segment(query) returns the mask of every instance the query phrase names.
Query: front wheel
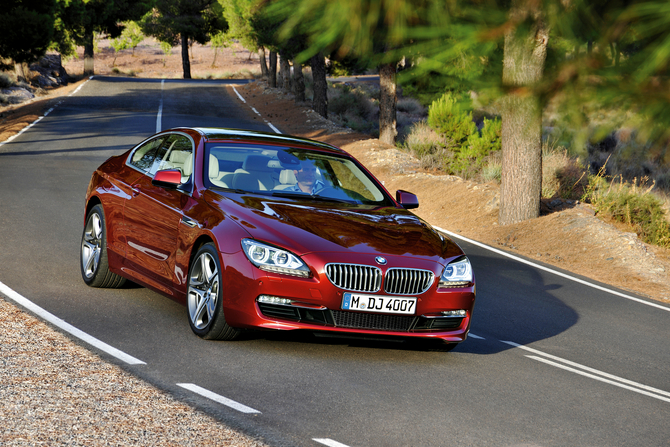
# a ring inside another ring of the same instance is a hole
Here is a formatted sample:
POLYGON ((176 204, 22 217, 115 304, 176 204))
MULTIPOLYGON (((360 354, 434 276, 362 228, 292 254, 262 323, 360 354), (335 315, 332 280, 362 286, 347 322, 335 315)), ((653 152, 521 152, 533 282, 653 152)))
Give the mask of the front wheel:
POLYGON ((82 277, 85 283, 91 287, 110 288, 116 288, 120 287, 125 283, 126 279, 110 271, 108 263, 106 233, 106 226, 104 213, 102 205, 98 204, 92 208, 88 214, 82 236, 80 254, 80 264, 82 277))
POLYGON ((222 305, 222 277, 218 253, 212 242, 204 245, 198 250, 190 267, 187 302, 187 308, 190 326, 194 333, 204 339, 213 340, 233 340, 239 336, 240 331, 229 326, 225 320, 222 305))

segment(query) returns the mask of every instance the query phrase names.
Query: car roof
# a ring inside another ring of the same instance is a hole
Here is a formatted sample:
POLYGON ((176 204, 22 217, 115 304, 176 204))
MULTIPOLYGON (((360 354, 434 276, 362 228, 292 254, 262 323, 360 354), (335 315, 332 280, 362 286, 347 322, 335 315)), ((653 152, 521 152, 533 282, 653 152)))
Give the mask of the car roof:
MULTIPOLYGON (((240 141, 255 143, 263 143, 305 147, 320 150, 325 150, 348 155, 345 151, 334 146, 324 143, 304 138, 249 130, 222 128, 190 128, 204 136, 207 142, 240 141)), ((179 129, 170 129, 172 130, 180 130, 179 129)), ((181 128, 182 130, 187 128, 181 128)))

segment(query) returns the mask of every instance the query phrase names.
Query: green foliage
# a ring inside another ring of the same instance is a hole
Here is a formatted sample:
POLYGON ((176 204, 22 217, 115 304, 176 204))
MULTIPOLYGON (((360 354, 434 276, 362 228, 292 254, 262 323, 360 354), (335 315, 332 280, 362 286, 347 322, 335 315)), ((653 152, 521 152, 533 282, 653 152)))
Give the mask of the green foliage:
POLYGON ((32 62, 45 54, 54 34, 54 27, 56 4, 56 0, 3 0, 0 16, 0 58, 8 58, 17 63, 27 63, 32 62))
POLYGON ((589 180, 586 192, 582 199, 594 205, 597 213, 608 217, 616 221, 630 225, 642 240, 653 245, 670 248, 670 224, 666 217, 660 201, 650 193, 653 186, 643 189, 638 182, 627 184, 622 181, 608 181, 604 174, 604 168, 598 174, 589 176, 589 180))
POLYGON ((476 126, 472 119, 472 112, 464 103, 463 98, 458 98, 448 91, 441 97, 434 101, 429 108, 427 121, 430 126, 438 132, 446 136, 457 144, 465 142, 470 136, 476 132, 476 126))
POLYGON ((167 59, 171 54, 172 49, 172 45, 168 42, 160 42, 160 46, 164 56, 163 59, 163 66, 165 66, 167 61, 167 59))
POLYGON ((124 27, 121 35, 127 42, 127 48, 131 48, 134 54, 134 50, 145 38, 138 23, 134 21, 128 21, 123 23, 124 27))
MULTIPOLYGON (((405 147, 414 152, 426 167, 433 167, 438 166, 448 172, 470 177, 482 171, 487 165, 488 156, 501 151, 501 137, 502 123, 500 119, 483 119, 480 131, 473 119, 468 97, 462 95, 458 96, 448 91, 431 104, 428 113, 427 125, 420 123, 415 125, 405 141, 405 147)), ((486 175, 495 176, 495 172, 491 172, 486 175)))
POLYGON ((217 0, 222 7, 224 17, 228 24, 229 28, 227 37, 230 39, 236 39, 246 48, 252 52, 258 51, 258 40, 252 27, 252 18, 257 11, 257 0, 217 0))
POLYGON ((145 14, 139 23, 142 30, 145 34, 153 36, 162 42, 169 42, 172 46, 177 45, 184 36, 190 40, 203 44, 208 42, 211 35, 228 27, 224 20, 213 11, 212 6, 215 0, 156 0, 154 9, 145 14))
POLYGON ((475 128, 475 132, 469 135, 466 141, 456 153, 455 159, 452 165, 452 169, 458 172, 463 172, 469 170, 479 171, 484 165, 486 157, 493 152, 499 152, 501 148, 502 121, 499 119, 489 120, 485 118, 483 121, 483 126, 480 133, 475 128))
POLYGON ((110 44, 115 52, 114 58, 111 66, 115 66, 115 62, 118 54, 121 51, 129 48, 129 41, 123 35, 114 39, 111 39, 110 44))

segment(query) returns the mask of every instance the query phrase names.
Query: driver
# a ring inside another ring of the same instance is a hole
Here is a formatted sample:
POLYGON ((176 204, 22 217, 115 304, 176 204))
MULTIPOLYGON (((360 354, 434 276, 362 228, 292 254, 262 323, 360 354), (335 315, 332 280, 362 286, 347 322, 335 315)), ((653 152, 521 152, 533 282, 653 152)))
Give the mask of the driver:
POLYGON ((326 187, 323 181, 317 179, 316 176, 317 169, 310 160, 302 160, 300 170, 293 170, 297 183, 294 185, 285 189, 285 191, 302 192, 314 194, 326 187))

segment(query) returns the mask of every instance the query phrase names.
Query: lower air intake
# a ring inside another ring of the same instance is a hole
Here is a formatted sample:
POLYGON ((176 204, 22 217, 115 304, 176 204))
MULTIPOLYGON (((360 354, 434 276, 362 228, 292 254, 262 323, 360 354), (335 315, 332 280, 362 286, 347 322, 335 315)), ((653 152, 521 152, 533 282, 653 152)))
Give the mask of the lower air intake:
POLYGON ((339 327, 389 331, 409 331, 415 319, 414 316, 380 315, 354 312, 341 311, 333 310, 332 313, 335 321, 335 325, 339 327))

